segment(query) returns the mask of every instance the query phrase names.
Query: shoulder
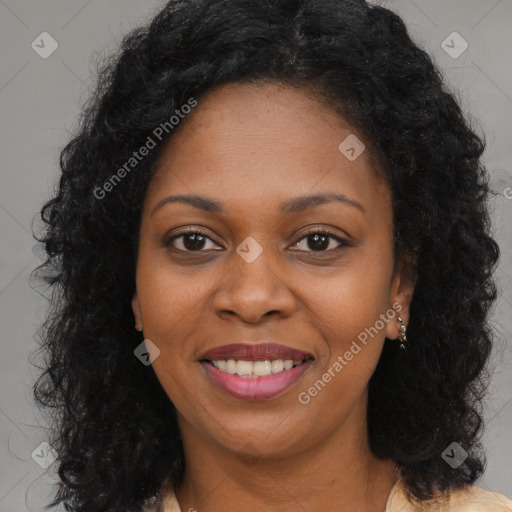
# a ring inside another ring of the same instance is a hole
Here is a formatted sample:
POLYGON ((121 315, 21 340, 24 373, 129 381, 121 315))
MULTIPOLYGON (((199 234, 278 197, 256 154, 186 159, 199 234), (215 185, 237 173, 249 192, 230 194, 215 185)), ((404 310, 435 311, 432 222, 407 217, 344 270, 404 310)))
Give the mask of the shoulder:
POLYGON ((512 501, 502 494, 485 490, 477 486, 473 485, 466 488, 450 492, 451 493, 441 495, 436 499, 425 502, 420 502, 409 500, 406 493, 398 483, 393 489, 388 500, 386 508, 386 512, 490 512, 512 512, 512 501))
POLYGON ((143 506, 141 512, 181 512, 179 505, 174 492, 172 489, 166 489, 165 492, 160 491, 158 495, 154 496, 146 501, 143 506))
POLYGON ((181 512, 181 510, 174 491, 174 487, 170 475, 169 475, 161 484, 157 493, 145 502, 142 507, 141 512, 181 512))
MULTIPOLYGON (((385 512, 512 512, 512 501, 502 494, 488 491, 473 485, 465 489, 454 491, 448 495, 441 496, 437 499, 422 503, 410 501, 399 483, 392 490, 387 503, 385 512)), ((143 512, 181 512, 175 495, 172 491, 166 493, 162 500, 152 500, 144 507, 143 512)))
POLYGON ((476 486, 471 486, 464 490, 460 490, 451 494, 449 500, 449 506, 448 510, 451 512, 512 512, 512 501, 505 496, 495 492, 488 491, 476 486))

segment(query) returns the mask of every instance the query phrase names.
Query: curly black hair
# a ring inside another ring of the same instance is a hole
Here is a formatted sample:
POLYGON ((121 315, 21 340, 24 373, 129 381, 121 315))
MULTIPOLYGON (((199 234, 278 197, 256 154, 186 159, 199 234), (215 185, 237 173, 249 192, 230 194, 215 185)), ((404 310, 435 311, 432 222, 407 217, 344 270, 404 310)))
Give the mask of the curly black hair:
POLYGON ((365 135, 391 187, 394 218, 395 259, 415 255, 416 285, 410 309, 408 352, 401 351, 388 339, 369 385, 368 428, 370 447, 375 456, 395 461, 407 489, 417 500, 429 499, 435 492, 461 488, 474 482, 484 470, 485 459, 480 442, 482 427, 481 401, 489 380, 488 361, 494 337, 487 318, 497 294, 493 276, 500 250, 490 234, 488 178, 481 159, 485 144, 429 56, 412 41, 402 19, 388 9, 357 0, 172 0, 146 24, 125 36, 119 50, 100 67, 97 88, 84 107, 78 130, 60 154, 61 175, 54 195, 41 209, 45 230, 39 235, 48 255, 44 267, 53 270, 49 282, 54 293, 48 315, 39 333, 45 370, 34 385, 35 402, 52 416, 52 443, 58 454, 60 483, 55 499, 47 508, 63 502, 67 510, 83 512, 136 511, 168 478, 178 486, 182 480, 185 463, 175 409, 151 367, 141 364, 133 353, 144 337, 135 330, 132 307, 141 212, 145 194, 163 147, 175 131, 169 124, 159 145, 106 191, 105 185, 139 148, 191 98, 199 102, 206 92, 226 83, 280 83, 314 93, 365 135), (455 440, 470 454, 457 470, 443 461, 442 452, 455 440))

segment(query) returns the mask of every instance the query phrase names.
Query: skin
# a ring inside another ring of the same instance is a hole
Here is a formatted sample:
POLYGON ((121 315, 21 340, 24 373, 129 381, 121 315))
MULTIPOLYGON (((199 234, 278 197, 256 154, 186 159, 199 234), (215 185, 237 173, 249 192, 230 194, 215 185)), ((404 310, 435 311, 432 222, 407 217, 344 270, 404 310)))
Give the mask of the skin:
POLYGON ((142 216, 135 293, 132 303, 137 327, 161 350, 152 367, 177 410, 187 464, 183 485, 175 491, 182 510, 225 511, 241 504, 249 511, 366 511, 382 512, 396 478, 393 461, 376 459, 370 451, 366 434, 367 384, 379 360, 385 337, 396 339, 400 334, 396 316, 306 405, 299 403, 298 394, 309 389, 350 348, 352 341, 398 301, 402 307, 400 314, 407 325, 413 288, 408 266, 398 263, 394 269, 392 208, 389 186, 379 177, 368 149, 351 163, 337 147, 349 134, 358 134, 346 121, 306 92, 277 84, 228 84, 215 89, 202 98, 167 144, 146 194, 142 216), (244 340, 249 344, 268 340, 312 353, 315 361, 298 382, 277 397, 253 402, 233 398, 214 385, 198 361, 207 349, 244 340), (280 202, 305 195, 335 192, 360 203, 365 211, 344 202, 329 202, 286 216, 279 211, 280 202), (154 211, 160 201, 171 194, 189 194, 209 197, 223 204, 224 212, 210 213, 179 202, 168 203, 154 211), (200 228, 208 237, 198 249, 186 252, 190 237, 180 237, 165 248, 165 240, 186 228, 200 228), (264 250, 252 264, 241 258, 235 249, 250 235, 264 250), (306 231, 317 226, 327 229, 351 245, 345 246, 332 237, 318 250, 306 231))

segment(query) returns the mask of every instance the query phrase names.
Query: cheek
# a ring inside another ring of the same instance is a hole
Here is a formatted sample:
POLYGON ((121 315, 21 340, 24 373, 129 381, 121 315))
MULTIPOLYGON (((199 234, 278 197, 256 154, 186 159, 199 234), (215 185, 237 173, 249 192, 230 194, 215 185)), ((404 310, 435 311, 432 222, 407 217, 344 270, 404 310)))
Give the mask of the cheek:
POLYGON ((383 321, 381 314, 391 323, 394 315, 387 315, 390 305, 392 262, 390 257, 387 262, 380 259, 362 256, 336 274, 322 280, 310 280, 304 295, 308 297, 307 306, 313 312, 317 328, 326 342, 327 351, 322 356, 321 367, 330 368, 339 357, 343 358, 343 370, 335 373, 345 376, 339 380, 346 380, 345 385, 358 384, 358 379, 369 379, 379 359, 385 337, 387 322, 383 321))
POLYGON ((144 336, 152 341, 158 348, 160 352, 158 356, 152 363, 153 370, 169 398, 180 411, 186 412, 196 400, 194 392, 189 380, 191 372, 196 370, 190 365, 194 364, 194 337, 201 324, 201 298, 205 292, 177 275, 170 276, 168 270, 159 272, 158 268, 153 268, 148 272, 140 272, 140 281, 141 285, 138 289, 140 300, 143 307, 142 312, 144 336))
POLYGON ((318 328, 325 340, 326 351, 320 356, 318 370, 307 379, 299 397, 300 404, 310 403, 319 414, 326 410, 332 411, 332 422, 342 422, 352 408, 359 400, 364 392, 380 358, 385 337, 385 328, 374 330, 380 314, 384 313, 386 307, 380 308, 371 294, 356 293, 352 295, 346 294, 337 296, 339 301, 323 299, 324 306, 318 316, 318 328))
POLYGON ((166 393, 179 410, 187 410, 190 404, 196 402, 189 380, 191 372, 196 371, 191 365, 196 364, 193 341, 201 324, 201 310, 204 306, 200 299, 206 295, 206 290, 194 284, 193 280, 171 275, 168 270, 141 266, 138 275, 138 293, 142 307, 143 329, 145 338, 150 339, 160 350, 158 357, 151 363, 156 375, 166 393))
POLYGON ((187 326, 194 325, 200 312, 201 299, 207 295, 209 284, 203 279, 197 279, 192 272, 172 271, 171 266, 165 262, 165 258, 151 258, 142 254, 138 262, 137 276, 137 288, 142 310, 142 315, 145 334, 167 344, 169 340, 181 340, 183 331, 187 326))

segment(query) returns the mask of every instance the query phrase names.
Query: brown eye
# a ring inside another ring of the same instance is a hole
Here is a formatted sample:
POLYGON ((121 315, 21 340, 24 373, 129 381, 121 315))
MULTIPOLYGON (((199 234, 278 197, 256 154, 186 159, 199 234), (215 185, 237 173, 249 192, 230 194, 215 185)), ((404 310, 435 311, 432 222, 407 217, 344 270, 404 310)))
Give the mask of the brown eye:
POLYGON ((207 247, 209 241, 215 246, 214 242, 204 233, 199 231, 194 230, 181 233, 173 236, 166 240, 165 245, 167 247, 172 246, 172 248, 178 251, 189 252, 199 252, 205 250, 212 249, 215 247, 207 247))
POLYGON ((297 242, 293 246, 295 250, 310 252, 326 252, 336 250, 342 247, 348 246, 349 244, 339 237, 333 234, 323 230, 317 230, 308 233, 297 242))

